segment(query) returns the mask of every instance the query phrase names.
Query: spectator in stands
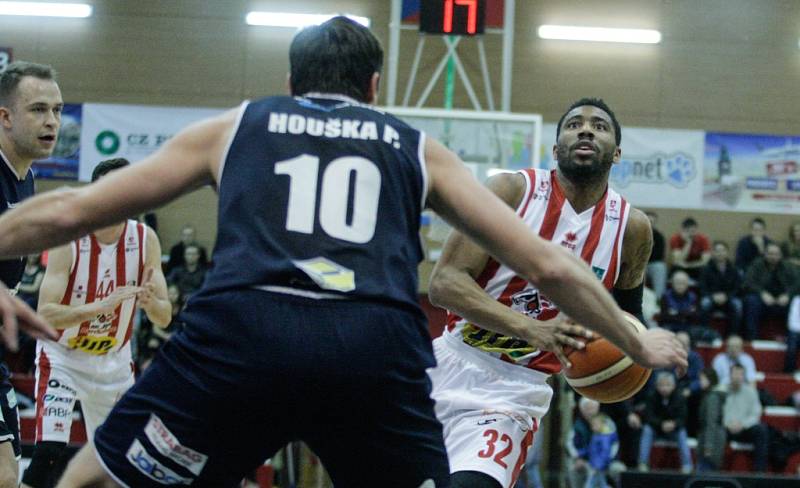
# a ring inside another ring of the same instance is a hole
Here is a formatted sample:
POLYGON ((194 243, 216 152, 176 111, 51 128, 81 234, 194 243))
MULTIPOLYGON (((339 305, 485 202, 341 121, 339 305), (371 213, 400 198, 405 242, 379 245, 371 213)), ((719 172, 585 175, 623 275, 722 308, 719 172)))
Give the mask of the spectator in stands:
POLYGON ((137 351, 136 362, 141 372, 145 369, 158 351, 169 339, 172 335, 180 330, 183 326, 183 322, 179 320, 179 315, 183 308, 185 303, 179 289, 175 284, 168 285, 168 295, 171 305, 172 317, 170 323, 164 328, 158 327, 154 327, 145 315, 137 331, 137 351))
POLYGON ((784 372, 789 373, 795 372, 797 363, 798 345, 800 341, 800 295, 795 295, 792 300, 789 309, 787 322, 788 330, 785 359, 784 364, 784 372))
POLYGON ((172 270, 167 278, 168 282, 177 286, 182 296, 186 299, 192 294, 200 288, 204 281, 207 269, 200 262, 202 254, 200 248, 194 244, 190 244, 185 247, 184 256, 184 264, 172 270))
POLYGON ((717 372, 711 367, 703 369, 700 375, 700 382, 702 390, 702 399, 700 403, 698 414, 699 422, 697 437, 698 444, 697 455, 697 467, 700 472, 712 470, 717 470, 721 468, 726 446, 726 429, 723 423, 723 408, 725 400, 725 389, 719 384, 717 372))
POLYGON ((597 413, 591 420, 591 435, 588 452, 588 479, 586 484, 586 488, 607 488, 608 486, 606 479, 609 473, 609 469, 616 456, 618 450, 619 444, 616 427, 612 419, 601 413, 597 413))
POLYGON ((743 351, 743 342, 742 338, 736 335, 730 335, 726 342, 726 350, 717 354, 712 361, 712 366, 717 374, 720 385, 727 387, 730 382, 730 368, 735 364, 742 366, 745 370, 746 381, 754 387, 756 383, 756 366, 753 357, 749 354, 743 351))
POLYGON ((164 270, 167 275, 177 268, 185 264, 185 251, 187 246, 192 245, 196 246, 200 253, 199 262, 203 268, 208 267, 208 261, 206 249, 197 242, 194 227, 190 225, 185 225, 181 231, 181 237, 179 242, 173 246, 170 250, 169 260, 166 265, 164 270))
POLYGON ((667 266, 665 260, 666 256, 665 239, 662 233, 656 229, 657 214, 649 210, 646 214, 650 220, 653 237, 653 245, 646 271, 647 279, 649 279, 651 286, 657 297, 661 297, 666 289, 667 279, 667 266))
POLYGON ((704 361, 698 352, 694 349, 692 340, 686 331, 676 333, 677 338, 688 352, 688 368, 686 374, 681 377, 677 380, 677 389, 686 399, 688 412, 686 425, 688 434, 691 438, 696 434, 698 419, 697 413, 702 393, 700 378, 700 374, 704 367, 704 361))
POLYGON ((646 386, 633 398, 620 402, 601 405, 601 410, 612 419, 617 427, 620 451, 618 457, 625 466, 635 467, 638 462, 638 453, 640 441, 642 423, 640 414, 644 409, 644 400, 647 396, 646 386))
POLYGON ((723 423, 727 431, 728 440, 750 443, 754 444, 753 467, 755 471, 762 472, 767 471, 768 449, 769 443, 767 427, 760 422, 762 408, 756 389, 745 381, 745 370, 740 364, 734 364, 730 370, 730 384, 727 392, 723 409, 723 423))
POLYGON ((788 239, 781 246, 784 257, 786 259, 796 267, 800 267, 800 222, 796 222, 789 228, 788 239))
POLYGON ((697 294, 689 288, 690 280, 688 274, 683 271, 676 271, 671 278, 671 286, 663 295, 661 302, 660 322, 661 326, 674 332, 685 331, 689 332, 695 339, 704 339, 705 331, 700 325, 699 302, 697 294))
POLYGON ((735 259, 736 266, 744 273, 756 258, 763 257, 766 249, 767 245, 773 242, 770 238, 765 235, 766 229, 765 221, 759 217, 755 217, 750 224, 750 233, 740 238, 737 245, 735 259))
POLYGON ((653 442, 656 437, 677 442, 681 461, 681 471, 685 473, 692 472, 692 462, 685 425, 687 416, 687 407, 685 398, 676 388, 676 383, 673 374, 662 370, 656 377, 656 390, 652 391, 647 401, 644 413, 645 420, 643 425, 639 455, 639 469, 645 471, 649 469, 649 459, 653 442))
POLYGON ((774 316, 784 320, 787 315, 791 294, 796 288, 796 278, 794 270, 782 257, 782 252, 779 246, 773 242, 766 246, 765 256, 757 259, 752 263, 745 276, 743 287, 745 292, 744 313, 744 339, 753 340, 758 338, 758 328, 760 320, 766 316, 774 316))
POLYGON ((38 300, 39 290, 44 277, 45 270, 41 263, 41 255, 37 254, 32 254, 27 257, 26 265, 24 271, 17 288, 19 297, 23 300, 32 308, 36 311, 38 300))
POLYGON ((600 406, 599 402, 582 396, 578 403, 578 415, 575 420, 566 443, 566 448, 568 456, 568 480, 571 488, 584 488, 589 478, 589 451, 592 435, 591 420, 598 415, 600 406))
POLYGON ((721 241, 716 241, 713 246, 712 259, 706 266, 702 268, 699 283, 701 299, 701 321, 704 327, 709 327, 712 313, 716 311, 723 313, 728 323, 727 334, 739 333, 743 311, 742 301, 738 296, 740 291, 742 275, 730 260, 728 256, 729 252, 727 244, 721 241))
POLYGON ((682 222, 681 231, 673 235, 670 239, 669 245, 672 261, 672 271, 681 270, 686 271, 689 276, 695 280, 699 279, 700 270, 710 259, 711 246, 709 238, 705 234, 698 232, 698 225, 695 219, 688 217, 682 222))
POLYGON ((642 289, 642 312, 645 325, 649 328, 658 327, 658 318, 660 315, 660 302, 661 296, 657 296, 653 290, 646 286, 642 289))

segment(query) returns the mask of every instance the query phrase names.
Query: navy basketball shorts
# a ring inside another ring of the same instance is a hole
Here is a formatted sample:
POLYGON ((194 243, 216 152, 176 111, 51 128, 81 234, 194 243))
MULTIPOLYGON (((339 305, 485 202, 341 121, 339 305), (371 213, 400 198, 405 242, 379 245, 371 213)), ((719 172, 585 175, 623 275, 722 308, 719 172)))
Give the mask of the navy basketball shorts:
POLYGON ((11 442, 14 454, 17 459, 21 457, 19 431, 19 420, 16 395, 14 389, 7 379, 4 381, 0 381, 0 443, 7 442, 11 442))
POLYGON ((449 472, 441 425, 435 418, 430 381, 425 371, 435 362, 424 318, 419 312, 382 304, 341 300, 319 300, 255 290, 245 290, 195 296, 182 316, 188 325, 168 342, 138 382, 123 397, 94 437, 99 459, 111 475, 124 486, 159 487, 169 484, 214 487, 237 486, 244 475, 264 462, 289 441, 302 440, 318 455, 338 488, 362 488, 370 486, 409 488, 449 487, 449 472))

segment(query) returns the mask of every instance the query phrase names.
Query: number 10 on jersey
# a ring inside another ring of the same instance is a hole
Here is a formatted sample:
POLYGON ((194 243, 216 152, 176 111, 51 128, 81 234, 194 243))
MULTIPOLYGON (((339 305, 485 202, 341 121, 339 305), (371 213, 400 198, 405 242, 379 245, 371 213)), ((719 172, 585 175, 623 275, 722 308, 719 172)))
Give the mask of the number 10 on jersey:
POLYGON ((290 181, 286 220, 286 230, 313 235, 318 206, 318 217, 321 228, 328 236, 359 244, 367 243, 373 238, 376 226, 382 176, 379 169, 373 162, 363 157, 351 156, 340 157, 333 160, 325 166, 320 182, 320 158, 309 154, 303 154, 297 157, 276 163, 274 167, 275 175, 289 175, 290 181), (352 202, 352 214, 348 215, 349 202, 352 202))

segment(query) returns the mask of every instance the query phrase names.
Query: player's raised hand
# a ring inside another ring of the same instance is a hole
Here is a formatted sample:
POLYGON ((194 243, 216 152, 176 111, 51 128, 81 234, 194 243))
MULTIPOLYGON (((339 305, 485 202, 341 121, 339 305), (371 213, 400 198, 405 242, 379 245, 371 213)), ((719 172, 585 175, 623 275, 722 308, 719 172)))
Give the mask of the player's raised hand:
POLYGON ((55 330, 39 316, 24 302, 11 294, 4 284, 0 283, 0 316, 2 320, 2 327, 0 327, 0 338, 7 348, 14 352, 18 350, 18 330, 22 330, 31 336, 36 338, 57 340, 58 336, 55 330))
POLYGON ((659 328, 656 328, 645 331, 640 335, 641 345, 641 353, 634 360, 638 363, 646 367, 655 369, 660 368, 670 368, 675 367, 679 376, 682 376, 686 371, 688 367, 688 353, 684 348, 680 341, 676 338, 675 334, 665 329, 659 328))
POLYGON ((564 314, 560 314, 551 320, 543 321, 535 320, 522 315, 527 322, 524 339, 533 347, 554 353, 564 367, 568 369, 571 365, 563 348, 583 349, 586 345, 584 339, 591 339, 595 337, 593 332, 574 322, 564 314))

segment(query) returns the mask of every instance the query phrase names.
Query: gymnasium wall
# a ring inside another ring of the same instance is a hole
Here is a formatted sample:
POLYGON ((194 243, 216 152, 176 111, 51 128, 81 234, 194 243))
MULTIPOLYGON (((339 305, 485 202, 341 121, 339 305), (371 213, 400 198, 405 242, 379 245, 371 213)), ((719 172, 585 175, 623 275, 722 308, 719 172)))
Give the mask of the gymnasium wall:
MULTIPOLYGON (((800 23, 800 2, 788 0, 603 0, 517 0, 515 56, 512 111, 542 113, 546 121, 556 121, 570 101, 587 95, 604 96, 624 125, 684 128, 753 133, 800 134, 800 121, 795 92, 800 83, 800 53, 797 27, 800 23), (653 46, 572 43, 537 39, 535 28, 544 23, 587 24, 660 29, 663 43, 653 46)), ((60 71, 60 84, 66 101, 228 107, 243 99, 284 92, 288 66, 287 55, 292 29, 249 27, 242 21, 248 10, 343 11, 371 17, 375 34, 388 46, 389 0, 303 0, 291 3, 271 0, 94 0, 95 15, 88 19, 37 19, 0 17, 0 45, 13 47, 15 58, 50 63, 60 71)), ((211 189, 203 189, 163 208, 159 213, 162 242, 166 248, 177 239, 181 224, 193 222, 203 243, 211 246, 214 232, 215 200, 211 189)), ((731 242, 745 230, 752 214, 691 211, 705 232, 731 242)), ((430 39, 413 92, 418 96, 445 50, 439 39, 430 39)), ((417 38, 416 32, 404 31, 401 40, 401 68, 398 91, 402 97, 417 38)), ((495 98, 499 105, 501 36, 486 34, 495 98)), ((674 231, 687 212, 661 209, 659 226, 666 235, 674 231)), ((793 216, 766 216, 771 235, 782 239, 793 216)), ((459 51, 468 70, 478 74, 477 49, 466 41, 459 51)), ((469 108, 469 102, 461 84, 456 84, 456 107, 469 108)), ((441 106, 442 89, 436 88, 428 104, 441 106)), ((49 189, 63 184, 41 181, 38 188, 49 189)), ((479 76, 473 77, 477 92, 484 93, 479 76)))

